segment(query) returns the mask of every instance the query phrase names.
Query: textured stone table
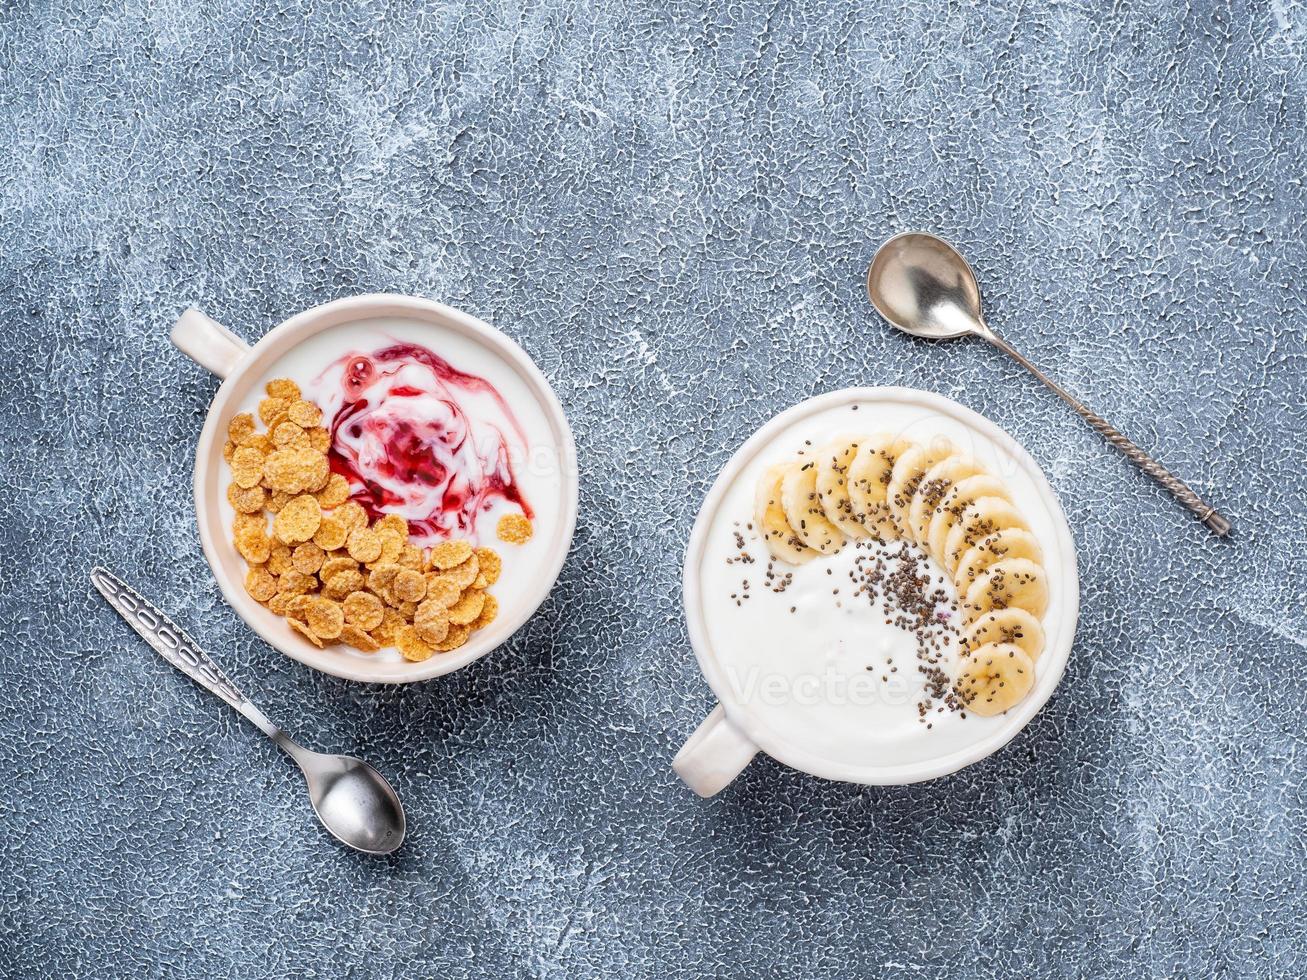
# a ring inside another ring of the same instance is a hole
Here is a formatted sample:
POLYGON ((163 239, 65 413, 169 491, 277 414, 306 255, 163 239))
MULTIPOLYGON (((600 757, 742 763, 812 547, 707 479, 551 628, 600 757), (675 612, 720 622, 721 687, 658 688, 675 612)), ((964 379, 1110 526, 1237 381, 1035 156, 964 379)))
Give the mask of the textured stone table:
POLYGON ((1307 390, 1304 106, 1307 11, 1302 5, 1042 4, 623 4, 452 5, 216 2, 10 4, 0 26, 0 288, 3 676, 0 699, 0 974, 10 976, 703 975, 1301 975, 1307 971, 1303 662, 1307 644, 1307 390), (713 473, 751 428, 804 395, 867 382, 938 390, 991 417, 1028 446, 1061 496, 1080 550, 1083 612, 1074 655, 1058 694, 1018 739, 984 764, 927 785, 874 789, 820 782, 761 758, 718 799, 694 799, 669 772, 670 754, 712 703, 688 648, 677 597, 683 542, 713 473), (408 689, 360 687, 310 672, 255 640, 217 595, 198 545, 190 502, 191 455, 215 382, 167 345, 171 319, 193 301, 249 339, 306 305, 374 289, 432 296, 495 322, 537 358, 572 416, 582 464, 581 522, 554 596, 510 644, 460 674, 408 689), (860 277, 879 239, 914 226, 955 238, 981 272, 991 319, 1019 346, 1226 510, 1238 532, 1218 542, 1022 371, 979 343, 930 347, 890 333, 868 312, 860 277), (162 664, 88 588, 86 570, 107 562, 176 615, 268 709, 313 745, 363 753, 394 777, 411 813, 411 840, 392 861, 347 854, 319 832, 296 771, 232 712, 162 664))

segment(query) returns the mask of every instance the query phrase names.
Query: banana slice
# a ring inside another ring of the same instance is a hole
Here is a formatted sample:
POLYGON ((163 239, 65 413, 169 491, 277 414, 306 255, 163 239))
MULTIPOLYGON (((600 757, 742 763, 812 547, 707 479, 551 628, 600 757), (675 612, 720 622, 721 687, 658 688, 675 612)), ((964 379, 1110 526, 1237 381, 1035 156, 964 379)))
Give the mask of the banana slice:
POLYGON ((931 520, 950 489, 961 480, 984 473, 983 467, 973 457, 962 455, 953 455, 937 463, 925 472, 909 505, 907 515, 909 533, 921 545, 927 541, 931 520))
POLYGON ((993 497, 1006 498, 1007 490, 1003 483, 994 477, 987 475, 977 475, 960 481, 950 488, 932 516, 925 544, 928 551, 937 562, 942 563, 948 536, 956 522, 968 505, 982 497, 993 497))
POLYGON ((1043 557, 1042 549, 1034 535, 1027 530, 1015 527, 1008 527, 985 537, 965 552, 959 562, 954 581, 960 593, 964 593, 985 569, 1004 558, 1026 558, 1041 564, 1043 557))
POLYGON ((797 468, 797 463, 775 464, 767 470, 760 479, 755 494, 755 523, 770 553, 777 559, 796 565, 802 564, 818 556, 819 552, 807 547, 788 523, 781 503, 783 479, 792 468, 797 468))
POLYGON ((781 485, 781 504, 789 525, 804 544, 824 554, 834 554, 842 548, 846 539, 839 527, 826 517, 816 492, 817 465, 815 459, 794 464, 783 477, 781 485))
POLYGON ((983 717, 1000 714, 1023 700, 1034 686, 1035 674, 1033 662, 1023 649, 1013 644, 1003 643, 991 643, 979 647, 964 660, 953 687, 966 710, 983 717))
POLYGON ((955 575, 964 553, 1001 529, 1014 527, 1028 530, 1025 520, 1012 503, 1003 496, 985 496, 976 499, 966 506, 948 533, 942 553, 935 556, 944 566, 950 575, 955 575))
POLYGON ((819 502, 826 517, 851 539, 869 538, 872 533, 863 522, 862 515, 854 509, 849 492, 849 477, 851 465, 865 436, 846 436, 837 438, 817 452, 816 489, 819 502))
POLYGON ((1049 598, 1047 576, 1043 566, 1025 558, 1007 558, 987 568, 966 591, 963 606, 964 614, 971 620, 979 619, 984 614, 994 610, 1013 608, 1022 608, 1037 618, 1042 617, 1048 606, 1049 598))
POLYGON ((899 537, 898 529, 892 519, 886 500, 886 492, 892 469, 898 457, 914 445, 908 440, 899 440, 883 432, 862 438, 849 468, 848 481, 848 493, 854 511, 866 529, 874 536, 887 540, 899 537))
POLYGON ((917 489, 928 470, 938 463, 954 454, 954 448, 949 441, 940 437, 931 440, 930 445, 916 445, 902 453, 895 461, 886 491, 886 498, 891 512, 903 536, 913 541, 912 527, 908 519, 908 508, 917 489))
POLYGON ((1039 620, 1026 610, 1018 607, 1011 607, 986 613, 972 623, 966 633, 967 649, 975 651, 989 643, 1004 643, 1019 646, 1033 661, 1038 659, 1045 645, 1045 633, 1039 620))

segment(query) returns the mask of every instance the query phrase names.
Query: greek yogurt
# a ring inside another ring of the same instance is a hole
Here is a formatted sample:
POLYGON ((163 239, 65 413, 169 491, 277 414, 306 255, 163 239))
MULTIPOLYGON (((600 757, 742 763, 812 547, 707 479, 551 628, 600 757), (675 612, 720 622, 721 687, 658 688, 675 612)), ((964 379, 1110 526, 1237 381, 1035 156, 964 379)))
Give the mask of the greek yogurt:
POLYGON ((755 487, 768 467, 801 454, 815 455, 835 435, 853 430, 886 432, 924 443, 942 436, 985 463, 987 470, 1003 479, 1018 504, 1040 512, 1038 492, 1008 455, 958 422, 913 406, 842 403, 806 416, 774 435, 736 474, 708 523, 699 569, 700 601, 706 639, 724 695, 779 741, 835 763, 865 767, 906 766, 946 756, 986 739, 1005 725, 1004 717, 980 717, 958 706, 951 686, 965 651, 959 597, 951 578, 924 550, 903 541, 850 540, 839 552, 797 565, 774 559, 755 524, 755 487))

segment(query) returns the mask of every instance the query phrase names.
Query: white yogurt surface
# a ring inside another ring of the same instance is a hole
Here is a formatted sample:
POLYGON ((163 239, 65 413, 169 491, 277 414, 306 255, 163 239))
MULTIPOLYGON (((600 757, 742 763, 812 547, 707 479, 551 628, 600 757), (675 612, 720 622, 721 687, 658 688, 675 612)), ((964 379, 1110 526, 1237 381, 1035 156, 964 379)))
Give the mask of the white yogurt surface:
MULTIPOLYGON (((751 531, 756 483, 766 467, 795 458, 800 450, 811 456, 837 436, 884 431, 924 441, 945 434, 960 451, 971 453, 1004 482, 1041 542, 1051 541, 1052 527, 1033 482, 1009 455, 959 422, 915 405, 838 404, 798 421, 781 432, 746 465, 723 496, 709 526, 700 567, 701 603, 709 646, 738 705, 777 738, 834 763, 857 766, 891 766, 921 762, 949 755, 989 736, 1006 723, 1006 716, 987 718, 932 707, 923 724, 918 709, 927 680, 917 668, 919 643, 910 631, 888 624, 880 603, 853 596, 849 574, 856 561, 883 552, 896 553, 901 545, 845 547, 837 554, 796 566, 774 561, 776 574, 793 573, 793 580, 783 593, 772 592, 763 579, 771 557, 755 525, 751 531), (735 534, 739 531, 753 563, 729 562, 740 553, 735 534), (750 580, 749 599, 742 599, 742 579, 750 580)), ((941 636, 940 666, 953 676, 959 658, 956 633, 931 632, 941 636)), ((943 588, 953 600, 957 592, 934 562, 914 547, 913 552, 932 573, 932 588, 943 588)), ((1045 623, 1058 612, 1051 607, 1045 623)), ((1050 585, 1057 570, 1049 567, 1050 585)))

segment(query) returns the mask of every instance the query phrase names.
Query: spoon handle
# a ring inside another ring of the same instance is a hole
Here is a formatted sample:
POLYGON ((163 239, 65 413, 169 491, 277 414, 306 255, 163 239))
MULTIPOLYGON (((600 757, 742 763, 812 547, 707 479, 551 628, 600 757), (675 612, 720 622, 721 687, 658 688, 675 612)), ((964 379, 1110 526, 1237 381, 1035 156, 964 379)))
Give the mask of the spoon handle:
POLYGON ((216 695, 244 715, 250 702, 214 662, 178 627, 159 610, 110 572, 98 566, 91 570, 91 581, 120 615, 166 660, 198 684, 216 695))
POLYGON ((1127 437, 1044 374, 1039 368, 998 335, 987 329, 981 335, 1020 363, 1067 403, 1096 430, 1148 475, 1164 487, 1213 532, 1220 537, 1226 537, 1232 529, 1231 523, 1201 498, 1187 485, 1127 437))

